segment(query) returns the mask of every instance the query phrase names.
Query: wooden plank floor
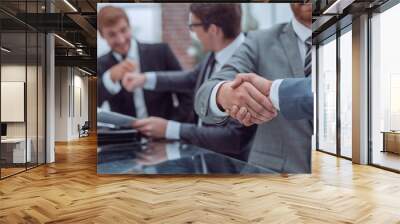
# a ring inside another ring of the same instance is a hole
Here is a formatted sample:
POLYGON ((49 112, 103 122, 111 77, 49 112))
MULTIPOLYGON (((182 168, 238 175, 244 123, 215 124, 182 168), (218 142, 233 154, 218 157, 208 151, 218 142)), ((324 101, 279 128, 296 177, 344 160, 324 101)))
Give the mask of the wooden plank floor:
POLYGON ((286 177, 278 175, 249 176, 189 177, 115 176, 100 177, 96 175, 96 145, 94 137, 85 139, 67 144, 57 144, 56 163, 40 167, 7 179, 0 181, 0 223, 158 223, 217 223, 221 224, 232 223, 400 223, 400 175, 368 166, 351 165, 351 162, 318 152, 313 153, 313 175, 290 175, 286 177))

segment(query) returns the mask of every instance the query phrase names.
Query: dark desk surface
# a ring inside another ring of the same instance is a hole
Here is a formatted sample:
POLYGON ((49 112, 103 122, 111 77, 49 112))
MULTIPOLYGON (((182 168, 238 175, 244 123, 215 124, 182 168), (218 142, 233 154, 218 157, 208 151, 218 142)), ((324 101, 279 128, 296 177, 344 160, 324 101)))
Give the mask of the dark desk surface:
POLYGON ((141 141, 127 142, 120 138, 115 138, 115 140, 110 142, 105 143, 99 142, 97 162, 97 170, 98 174, 235 174, 276 173, 271 170, 246 163, 242 161, 202 148, 191 145, 182 144, 178 142, 169 142, 161 141, 157 142, 141 143, 141 141), (167 153, 167 149, 180 152, 172 158, 168 159, 167 153))

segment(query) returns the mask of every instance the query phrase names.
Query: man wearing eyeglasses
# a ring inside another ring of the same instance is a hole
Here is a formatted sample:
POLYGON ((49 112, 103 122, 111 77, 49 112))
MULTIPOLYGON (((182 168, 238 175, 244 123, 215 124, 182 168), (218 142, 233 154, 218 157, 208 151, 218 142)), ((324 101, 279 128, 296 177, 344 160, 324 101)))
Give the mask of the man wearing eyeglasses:
POLYGON ((278 24, 266 30, 260 30, 249 33, 246 40, 221 70, 199 88, 195 101, 195 109, 202 120, 211 123, 219 123, 230 117, 234 117, 246 125, 257 124, 257 129, 249 158, 250 163, 269 168, 280 172, 291 173, 311 173, 311 150, 313 98, 304 96, 310 96, 311 90, 310 80, 311 70, 311 43, 312 7, 311 3, 291 3, 291 8, 294 16, 291 22, 278 24), (239 77, 246 80, 239 85, 234 85, 239 77), (297 102, 305 100, 310 103, 304 106, 297 102), (290 107, 291 113, 287 112, 288 106, 284 104, 291 103, 290 107), (294 85, 293 81, 301 81, 299 85, 294 85), (240 108, 240 112, 232 113, 236 108, 240 108), (279 115, 275 116, 278 109, 279 115))
MULTIPOLYGON (((213 73, 218 72, 244 41, 245 37, 241 30, 241 9, 240 4, 208 3, 194 3, 190 5, 190 14, 188 27, 195 38, 199 40, 202 45, 204 51, 209 52, 205 57, 193 70, 181 72, 158 72, 146 73, 145 75, 133 74, 127 77, 125 88, 132 91, 138 87, 144 87, 145 89, 164 92, 165 91, 187 92, 194 95, 203 82, 207 81, 211 77, 213 73)), ((249 149, 249 145, 254 134, 256 127, 245 127, 235 120, 231 119, 222 126, 204 124, 201 119, 195 118, 195 123, 181 123, 157 117, 150 117, 150 118, 139 120, 132 125, 148 137, 159 138, 174 139, 216 151, 241 160, 247 160, 249 149)), ((193 110, 186 112, 191 113, 193 110)))

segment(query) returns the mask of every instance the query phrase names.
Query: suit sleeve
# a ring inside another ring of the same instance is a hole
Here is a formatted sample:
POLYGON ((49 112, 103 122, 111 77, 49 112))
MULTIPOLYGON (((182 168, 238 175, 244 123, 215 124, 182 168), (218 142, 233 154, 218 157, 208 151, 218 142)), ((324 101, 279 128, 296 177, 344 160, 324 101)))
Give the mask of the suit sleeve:
POLYGON ((222 153, 239 154, 243 151, 251 140, 256 130, 256 126, 246 127, 235 121, 230 119, 222 126, 202 126, 200 127, 194 124, 185 123, 181 124, 180 136, 182 141, 186 143, 213 150, 213 151, 222 153))
MULTIPOLYGON (((179 103, 179 105, 176 109, 175 107, 172 118, 175 120, 184 122, 193 121, 194 117, 193 108, 193 92, 188 93, 186 92, 177 92, 175 88, 173 91, 171 91, 176 97, 179 103)), ((166 43, 165 48, 165 56, 167 64, 167 69, 165 70, 172 71, 182 70, 182 69, 175 55, 170 48, 166 43)))
POLYGON ((99 107, 106 101, 113 97, 115 95, 113 95, 108 91, 104 85, 103 80, 104 73, 106 72, 106 68, 103 66, 104 62, 102 58, 98 58, 98 62, 97 64, 98 70, 97 68, 98 73, 97 86, 98 91, 97 92, 97 97, 98 107, 99 107))
POLYGON ((175 55, 170 48, 168 44, 165 44, 164 47, 164 53, 166 61, 167 69, 167 70, 172 71, 178 71, 182 70, 182 68, 178 60, 175 55))
POLYGON ((166 71, 156 72, 157 79, 156 84, 154 91, 167 91, 183 93, 189 93, 193 94, 194 89, 200 72, 200 65, 197 65, 193 70, 187 71, 166 71))
POLYGON ((311 87, 311 78, 294 78, 290 79, 284 79, 279 87, 279 103, 280 111, 285 118, 289 120, 295 120, 304 119, 313 120, 313 111, 314 99, 311 87))
POLYGON ((258 43, 256 38, 251 34, 249 34, 244 42, 230 59, 223 67, 220 71, 216 73, 206 82, 201 86, 197 93, 195 97, 195 111, 204 122, 214 124, 223 122, 227 118, 215 116, 210 110, 210 106, 209 104, 212 91, 215 86, 222 81, 229 81, 234 79, 238 73, 244 73, 255 72, 258 62, 258 43))

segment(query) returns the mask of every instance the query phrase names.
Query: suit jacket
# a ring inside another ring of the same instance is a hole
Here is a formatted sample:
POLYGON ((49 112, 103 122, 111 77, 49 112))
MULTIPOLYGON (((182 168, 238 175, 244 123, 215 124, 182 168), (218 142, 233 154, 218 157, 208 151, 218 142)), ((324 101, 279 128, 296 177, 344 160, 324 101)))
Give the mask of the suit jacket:
MULTIPOLYGON (((193 123, 182 123, 180 133, 181 140, 187 143, 212 150, 245 161, 247 161, 250 148, 250 143, 257 127, 245 127, 235 120, 230 119, 222 126, 204 124, 200 127, 193 123)), ((205 80, 205 71, 207 68, 211 54, 208 54, 203 61, 198 64, 194 69, 189 71, 165 72, 157 72, 157 79, 155 91, 173 91, 189 93, 194 95, 200 86, 205 80)), ((196 124, 198 119, 196 115, 193 120, 196 124)), ((193 112, 193 107, 189 110, 193 112)))
MULTIPOLYGON (((193 104, 193 97, 189 94, 181 93, 176 95, 180 105, 174 108, 173 101, 172 92, 156 92, 143 90, 147 111, 149 116, 156 116, 181 121, 186 121, 188 118, 187 111, 192 110, 193 104)), ((136 112, 133 97, 133 93, 129 92, 122 88, 120 92, 114 95, 110 94, 103 84, 102 77, 105 72, 118 63, 117 59, 113 55, 111 52, 97 59, 99 79, 98 80, 98 105, 102 105, 103 101, 108 101, 112 111, 128 115, 135 116, 136 112)), ((162 43, 158 44, 144 44, 138 42, 138 52, 140 59, 140 66, 141 72, 153 71, 176 70, 181 70, 181 66, 173 53, 167 44, 162 43)))
MULTIPOLYGON (((218 117, 210 112, 209 101, 212 90, 219 82, 227 80, 233 80, 238 73, 245 73, 252 72, 271 80, 286 78, 304 78, 304 66, 301 60, 297 37, 292 27, 291 23, 277 25, 267 30, 256 31, 248 34, 247 39, 223 68, 208 81, 203 84, 198 91, 195 100, 195 109, 198 114, 205 122, 216 123, 223 122, 224 117, 218 117)), ((258 165, 280 172, 297 173, 307 173, 311 172, 311 146, 312 126, 308 119, 296 120, 287 120, 280 114, 269 122, 259 125, 255 134, 254 143, 249 156, 249 162, 258 165)))
POLYGON ((279 103, 280 111, 285 118, 289 120, 308 119, 313 121, 313 107, 314 103, 313 98, 313 94, 311 88, 311 78, 294 78, 292 79, 284 79, 279 87, 279 103))

